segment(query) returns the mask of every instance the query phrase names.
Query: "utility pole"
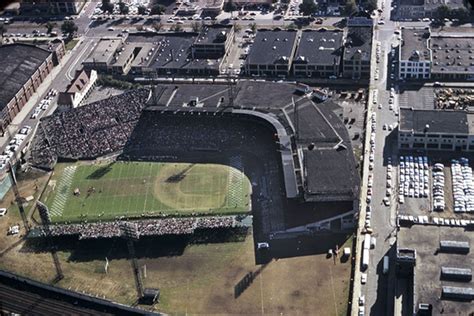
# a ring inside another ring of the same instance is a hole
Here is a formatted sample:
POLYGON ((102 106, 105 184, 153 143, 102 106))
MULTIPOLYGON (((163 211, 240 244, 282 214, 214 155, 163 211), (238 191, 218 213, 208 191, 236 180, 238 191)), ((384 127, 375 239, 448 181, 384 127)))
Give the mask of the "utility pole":
POLYGON ((56 247, 53 242, 50 228, 51 220, 49 214, 49 210, 47 206, 41 202, 37 200, 37 206, 44 230, 48 244, 49 249, 50 247, 52 257, 56 272, 56 282, 64 278, 64 276, 58 256, 57 257, 56 247))
POLYGON ((12 184, 12 188, 14 192, 16 202, 26 231, 27 234, 30 230, 30 227, 27 216, 24 209, 23 204, 23 202, 18 189, 17 182, 13 166, 12 165, 10 161, 9 164, 10 177, 12 184))

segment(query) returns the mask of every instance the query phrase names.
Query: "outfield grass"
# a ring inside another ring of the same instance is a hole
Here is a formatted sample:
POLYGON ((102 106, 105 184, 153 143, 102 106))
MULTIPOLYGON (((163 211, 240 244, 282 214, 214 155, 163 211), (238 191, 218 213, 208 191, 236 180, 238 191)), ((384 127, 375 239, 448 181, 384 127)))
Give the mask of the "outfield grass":
POLYGON ((210 164, 166 163, 141 162, 116 162, 107 164, 78 163, 74 164, 58 164, 49 185, 49 189, 41 199, 49 206, 52 222, 64 222, 106 220, 114 219, 121 216, 129 217, 152 216, 162 214, 169 214, 183 216, 194 214, 236 214, 249 211, 250 201, 250 182, 241 171, 224 165, 210 164), (81 192, 75 195, 74 191, 81 192))

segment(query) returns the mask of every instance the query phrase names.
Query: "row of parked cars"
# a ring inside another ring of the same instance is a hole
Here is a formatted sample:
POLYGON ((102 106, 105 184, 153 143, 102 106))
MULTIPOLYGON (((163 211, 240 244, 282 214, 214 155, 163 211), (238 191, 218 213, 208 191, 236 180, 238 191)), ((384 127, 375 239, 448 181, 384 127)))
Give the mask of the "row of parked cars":
POLYGON ((454 212, 474 212, 474 184, 473 180, 472 169, 469 165, 469 160, 466 158, 461 158, 458 160, 453 159, 451 162, 452 182, 453 186, 454 208, 454 212))
POLYGON ((43 111, 47 110, 53 100, 56 96, 57 94, 57 90, 53 89, 51 89, 48 93, 46 97, 40 101, 36 108, 34 110, 31 116, 31 119, 35 119, 39 117, 39 114, 43 111))
POLYGON ((433 177, 433 209, 436 211, 442 211, 445 209, 444 190, 445 181, 444 172, 444 165, 441 163, 437 163, 433 165, 432 173, 433 177))
POLYGON ((429 173, 428 158, 425 156, 400 156, 400 166, 399 171, 400 175, 399 189, 399 193, 404 195, 406 197, 425 198, 429 196, 429 173))
POLYGON ((28 134, 29 134, 31 130, 31 126, 25 126, 20 129, 20 130, 10 141, 0 157, 0 170, 3 170, 7 165, 11 158, 12 158, 26 138, 28 134))
MULTIPOLYGON (((369 170, 373 170, 375 154, 375 148, 376 126, 376 114, 377 113, 373 112, 371 118, 371 131, 370 142, 369 163, 369 170)), ((372 199, 372 193, 373 177, 372 173, 369 173, 368 187, 367 198, 367 203, 371 203, 372 199)))
MULTIPOLYGON (((390 200, 392 193, 393 186, 392 185, 392 174, 393 170, 391 156, 387 158, 386 186, 386 194, 383 200, 384 205, 388 207, 391 203, 390 200)), ((403 200, 401 203, 405 202, 403 200)))

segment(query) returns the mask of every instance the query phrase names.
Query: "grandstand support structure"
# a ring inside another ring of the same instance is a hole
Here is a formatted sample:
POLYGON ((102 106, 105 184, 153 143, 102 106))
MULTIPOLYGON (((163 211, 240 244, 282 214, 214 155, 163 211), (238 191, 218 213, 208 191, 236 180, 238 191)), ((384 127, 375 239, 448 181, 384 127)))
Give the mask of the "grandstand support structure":
POLYGON ((10 176, 12 184, 12 188, 14 192, 16 202, 26 231, 27 234, 30 230, 30 227, 27 216, 24 209, 22 199, 18 189, 17 182, 15 174, 14 169, 11 163, 9 163, 9 166, 10 176))
POLYGON ((143 283, 141 277, 135 250, 134 242, 139 239, 139 235, 137 225, 133 223, 124 222, 121 227, 122 233, 122 237, 127 241, 127 247, 131 261, 131 264, 134 276, 136 289, 137 293, 137 301, 141 300, 143 296, 143 283))
POLYGON ((52 239, 50 227, 51 222, 49 214, 49 210, 47 206, 41 202, 37 200, 37 206, 42 224, 46 235, 47 243, 48 241, 48 247, 51 249, 51 253, 56 272, 56 282, 64 278, 64 276, 60 262, 52 239))

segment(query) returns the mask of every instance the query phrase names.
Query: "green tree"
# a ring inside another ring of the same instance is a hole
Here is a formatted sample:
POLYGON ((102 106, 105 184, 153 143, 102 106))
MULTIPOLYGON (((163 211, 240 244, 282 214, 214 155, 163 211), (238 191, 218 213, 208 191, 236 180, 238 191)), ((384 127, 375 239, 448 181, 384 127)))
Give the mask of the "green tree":
POLYGON ((255 23, 251 23, 250 25, 249 23, 250 30, 251 28, 252 33, 256 33, 257 29, 257 24, 255 23))
POLYGON ((72 38, 75 32, 77 32, 78 28, 76 24, 73 21, 69 20, 68 21, 64 21, 62 25, 61 26, 61 31, 69 36, 68 37, 68 38, 72 38))
POLYGON ((297 29, 297 28, 296 24, 292 22, 292 23, 286 26, 286 29, 289 30, 293 30, 297 29))
POLYGON ((303 1, 299 6, 299 10, 304 14, 302 15, 308 16, 313 14, 317 12, 318 8, 318 7, 314 1, 315 0, 303 0, 303 1))
POLYGON ((160 15, 164 13, 166 8, 162 5, 160 4, 156 4, 152 6, 151 10, 151 14, 154 15, 160 15))
POLYGON ((355 2, 355 0, 348 0, 345 5, 344 9, 344 13, 347 15, 350 15, 358 11, 357 6, 355 2))
POLYGON ((237 10, 237 8, 233 1, 234 0, 229 0, 225 3, 224 10, 224 11, 233 13, 232 12, 237 10))
POLYGON ((446 5, 440 5, 435 11, 434 16, 439 19, 441 20, 445 18, 450 18, 451 16, 451 9, 446 5))
POLYGON ((137 10, 139 15, 145 15, 146 13, 146 7, 142 5, 138 7, 137 10))
POLYGON ((102 4, 101 9, 106 12, 112 13, 114 9, 114 5, 111 2, 111 0, 102 0, 102 4))
POLYGON ((50 34, 54 28, 55 26, 56 28, 57 24, 49 21, 46 23, 47 33, 50 34))
POLYGON ((233 24, 234 28, 234 32, 237 33, 239 33, 241 31, 242 27, 241 25, 234 22, 233 24))

